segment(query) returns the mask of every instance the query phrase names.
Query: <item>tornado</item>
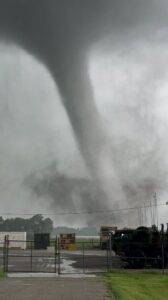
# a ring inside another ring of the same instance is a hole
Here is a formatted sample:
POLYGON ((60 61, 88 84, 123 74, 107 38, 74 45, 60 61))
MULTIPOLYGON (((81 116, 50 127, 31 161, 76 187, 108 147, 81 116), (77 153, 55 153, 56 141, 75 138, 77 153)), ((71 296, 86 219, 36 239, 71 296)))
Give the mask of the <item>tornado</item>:
POLYGON ((50 1, 42 0, 37 1, 31 0, 0 0, 0 36, 6 43, 14 43, 23 48, 43 63, 47 67, 55 81, 60 93, 63 104, 67 112, 78 146, 93 179, 97 181, 106 194, 105 204, 102 200, 102 206, 111 207, 117 203, 126 203, 126 199, 122 187, 119 174, 114 162, 110 147, 111 146, 95 103, 93 90, 89 76, 88 67, 88 57, 93 45, 105 37, 118 34, 122 36, 138 25, 139 33, 144 24, 151 25, 154 19, 157 27, 157 22, 162 14, 162 23, 167 18, 164 15, 164 9, 165 1, 160 1, 163 9, 159 11, 157 1, 153 0, 145 1, 125 0, 127 1, 115 0, 48 0, 50 1), (141 18, 143 15, 143 23, 141 18))

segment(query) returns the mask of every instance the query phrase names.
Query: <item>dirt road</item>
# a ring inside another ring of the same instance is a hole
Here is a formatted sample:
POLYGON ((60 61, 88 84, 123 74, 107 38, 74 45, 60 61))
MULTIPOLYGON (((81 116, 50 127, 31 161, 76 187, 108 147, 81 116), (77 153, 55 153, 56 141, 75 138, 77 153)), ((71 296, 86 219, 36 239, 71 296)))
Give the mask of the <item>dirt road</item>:
POLYGON ((74 279, 58 278, 12 278, 8 278, 0 281, 0 299, 3 300, 49 300, 108 300, 107 295, 105 287, 99 278, 74 279))

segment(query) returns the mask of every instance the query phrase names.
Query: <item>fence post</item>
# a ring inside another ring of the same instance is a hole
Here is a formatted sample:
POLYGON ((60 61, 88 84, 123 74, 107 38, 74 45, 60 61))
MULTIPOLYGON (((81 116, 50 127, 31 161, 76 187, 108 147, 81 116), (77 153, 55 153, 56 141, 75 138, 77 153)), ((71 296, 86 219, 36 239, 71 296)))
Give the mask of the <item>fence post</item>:
POLYGON ((58 275, 62 274, 61 273, 61 269, 60 262, 61 264, 60 259, 60 240, 58 237, 58 275))
POLYGON ((108 246, 106 250, 107 266, 107 273, 109 270, 109 256, 108 253, 109 255, 108 250, 108 246))
POLYGON ((82 250, 83 254, 83 273, 85 273, 85 256, 84 258, 85 254, 85 244, 83 241, 82 246, 82 248, 83 252, 82 250))
POLYGON ((33 249, 32 240, 31 243, 31 254, 30 259, 31 257, 30 265, 30 269, 32 273, 33 265, 33 249))
POLYGON ((164 276, 164 247, 162 242, 162 273, 164 276))
POLYGON ((7 235, 6 238, 6 272, 8 272, 8 263, 9 249, 9 235, 7 235))
POLYGON ((55 250, 55 253, 54 251, 55 257, 54 255, 55 261, 54 260, 55 263, 55 274, 57 270, 56 271, 57 267, 56 269, 57 256, 57 237, 56 235, 55 244, 55 248, 54 246, 55 250))
POLYGON ((3 252, 3 270, 5 274, 6 271, 6 235, 4 238, 3 252))
POLYGON ((165 225, 161 224, 161 244, 162 258, 162 273, 164 276, 164 263, 165 265, 164 258, 164 226, 165 225))
POLYGON ((110 257, 110 271, 112 268, 112 241, 111 238, 112 240, 112 235, 110 231, 109 233, 109 243, 110 257))

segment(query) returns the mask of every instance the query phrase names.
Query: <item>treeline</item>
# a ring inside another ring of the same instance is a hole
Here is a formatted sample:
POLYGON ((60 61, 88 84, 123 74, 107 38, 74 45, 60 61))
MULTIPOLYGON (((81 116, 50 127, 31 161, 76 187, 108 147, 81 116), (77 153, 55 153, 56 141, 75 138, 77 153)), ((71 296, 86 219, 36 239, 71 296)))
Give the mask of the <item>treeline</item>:
POLYGON ((51 233, 51 232, 53 229, 53 221, 49 218, 44 218, 41 214, 37 214, 32 217, 27 219, 19 217, 14 218, 10 218, 4 219, 1 215, 0 220, 0 231, 3 232, 18 232, 22 231, 23 232, 27 232, 27 234, 28 238, 32 238, 35 232, 36 233, 51 233))

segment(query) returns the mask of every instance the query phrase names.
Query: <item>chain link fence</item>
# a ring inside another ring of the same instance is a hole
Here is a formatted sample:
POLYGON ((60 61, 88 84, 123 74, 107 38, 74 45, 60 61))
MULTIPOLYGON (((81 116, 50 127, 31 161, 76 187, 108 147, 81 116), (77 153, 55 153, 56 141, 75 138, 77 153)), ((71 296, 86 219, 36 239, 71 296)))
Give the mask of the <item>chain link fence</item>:
POLYGON ((124 253, 120 253, 120 255, 116 255, 111 246, 107 245, 106 249, 101 250, 101 243, 97 240, 81 241, 77 241, 73 244, 65 243, 63 248, 59 239, 50 240, 49 246, 45 249, 36 249, 34 241, 27 241, 25 246, 23 249, 23 241, 17 241, 17 248, 11 245, 15 242, 11 240, 6 236, 3 243, 0 246, 0 270, 6 272, 27 272, 46 273, 69 274, 79 274, 102 273, 115 269, 123 269, 123 268, 147 270, 152 269, 158 269, 163 273, 167 271, 168 257, 167 249, 164 248, 164 245, 155 249, 155 250, 142 243, 133 247, 133 245, 129 248, 125 249, 124 253), (136 251, 132 251, 132 249, 136 249, 136 251))

